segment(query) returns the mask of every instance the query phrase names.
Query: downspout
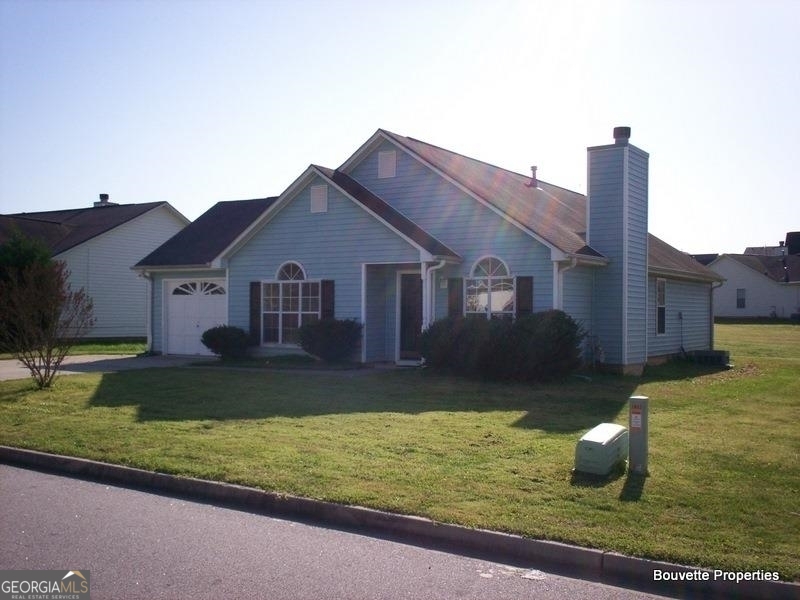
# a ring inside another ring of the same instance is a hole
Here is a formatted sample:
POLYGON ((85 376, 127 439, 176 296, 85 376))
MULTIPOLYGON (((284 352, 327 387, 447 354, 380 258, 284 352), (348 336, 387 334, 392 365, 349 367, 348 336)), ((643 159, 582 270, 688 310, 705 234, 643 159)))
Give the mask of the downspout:
POLYGON ((430 266, 426 263, 423 277, 424 295, 425 301, 423 305, 423 319, 422 328, 424 332, 432 323, 435 312, 433 293, 434 288, 433 279, 433 273, 446 265, 445 259, 440 259, 437 264, 430 266))
POLYGON ((553 306, 554 309, 563 310, 563 274, 577 266, 577 257, 571 257, 569 264, 562 268, 560 263, 556 262, 557 270, 556 268, 557 280, 554 284, 555 289, 554 296, 555 296, 553 306))
POLYGON ((152 313, 153 291, 153 282, 152 278, 148 272, 143 271, 138 275, 144 278, 146 283, 146 296, 147 298, 145 316, 146 340, 146 351, 148 354, 152 353, 153 343, 153 337, 152 332, 153 324, 152 313))
POLYGON ((714 340, 714 311, 713 296, 714 290, 722 286, 726 282, 722 281, 716 284, 712 283, 709 289, 709 332, 710 346, 709 350, 714 350, 715 345, 714 340))

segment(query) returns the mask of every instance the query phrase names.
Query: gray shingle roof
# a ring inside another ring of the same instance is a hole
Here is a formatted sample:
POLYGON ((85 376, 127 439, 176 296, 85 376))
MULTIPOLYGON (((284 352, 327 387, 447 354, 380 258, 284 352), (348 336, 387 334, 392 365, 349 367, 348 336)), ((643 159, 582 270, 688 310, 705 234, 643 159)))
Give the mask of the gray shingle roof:
POLYGON ((772 280, 781 283, 795 283, 800 282, 800 255, 775 256, 726 254, 721 256, 726 256, 758 272, 772 280))
POLYGON ((262 213, 274 203, 275 197, 269 198, 218 202, 194 221, 140 261, 134 266, 141 267, 208 266, 256 220, 262 213))
POLYGON ((53 255, 57 255, 121 225, 156 208, 168 204, 165 202, 150 202, 152 203, 109 205, 97 207, 4 215, 0 216, 0 243, 6 242, 15 228, 25 235, 41 240, 50 250, 53 255))

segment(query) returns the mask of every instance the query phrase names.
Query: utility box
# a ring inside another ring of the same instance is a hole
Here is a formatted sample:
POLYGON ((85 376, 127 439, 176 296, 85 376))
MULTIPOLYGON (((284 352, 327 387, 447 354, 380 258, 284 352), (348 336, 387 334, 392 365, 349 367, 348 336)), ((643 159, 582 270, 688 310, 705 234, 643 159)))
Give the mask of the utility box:
POLYGON ((603 423, 593 428, 582 437, 577 444, 575 456, 575 471, 599 475, 606 475, 610 473, 616 464, 625 461, 628 453, 628 431, 624 426, 611 423, 603 423))
POLYGON ((649 398, 645 396, 631 396, 629 400, 629 428, 630 432, 629 449, 629 471, 637 475, 647 476, 648 472, 649 398))

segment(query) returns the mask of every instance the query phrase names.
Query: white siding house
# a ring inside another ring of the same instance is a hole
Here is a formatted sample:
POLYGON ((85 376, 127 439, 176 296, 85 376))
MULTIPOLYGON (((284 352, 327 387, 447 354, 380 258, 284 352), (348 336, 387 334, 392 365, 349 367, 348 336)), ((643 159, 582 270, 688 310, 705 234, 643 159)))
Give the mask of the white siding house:
POLYGON ((50 248, 54 259, 65 262, 70 272, 70 285, 75 289, 83 287, 93 300, 95 325, 86 337, 95 338, 146 338, 148 330, 147 315, 149 303, 148 282, 130 267, 187 225, 189 221, 166 202, 120 205, 108 203, 107 199, 91 208, 3 216, 0 222, 0 244, 15 230, 41 240, 50 248))
POLYGON ((797 274, 800 257, 796 256, 777 257, 769 256, 722 254, 709 264, 709 268, 724 278, 725 282, 714 290, 715 317, 740 317, 744 318, 765 317, 789 318, 791 315, 800 313, 800 279, 797 274))

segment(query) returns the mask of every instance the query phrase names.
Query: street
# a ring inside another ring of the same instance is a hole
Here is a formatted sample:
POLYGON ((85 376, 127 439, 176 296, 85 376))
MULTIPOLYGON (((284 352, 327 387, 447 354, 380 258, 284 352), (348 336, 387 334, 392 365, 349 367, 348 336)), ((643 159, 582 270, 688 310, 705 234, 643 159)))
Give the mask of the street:
POLYGON ((538 599, 583 598, 595 600, 658 598, 653 596, 610 586, 543 573, 532 567, 513 567, 374 538, 144 492, 0 465, 0 569, 63 569, 90 571, 92 599, 262 598, 267 599, 439 599, 458 598, 503 599, 534 598, 538 599))

